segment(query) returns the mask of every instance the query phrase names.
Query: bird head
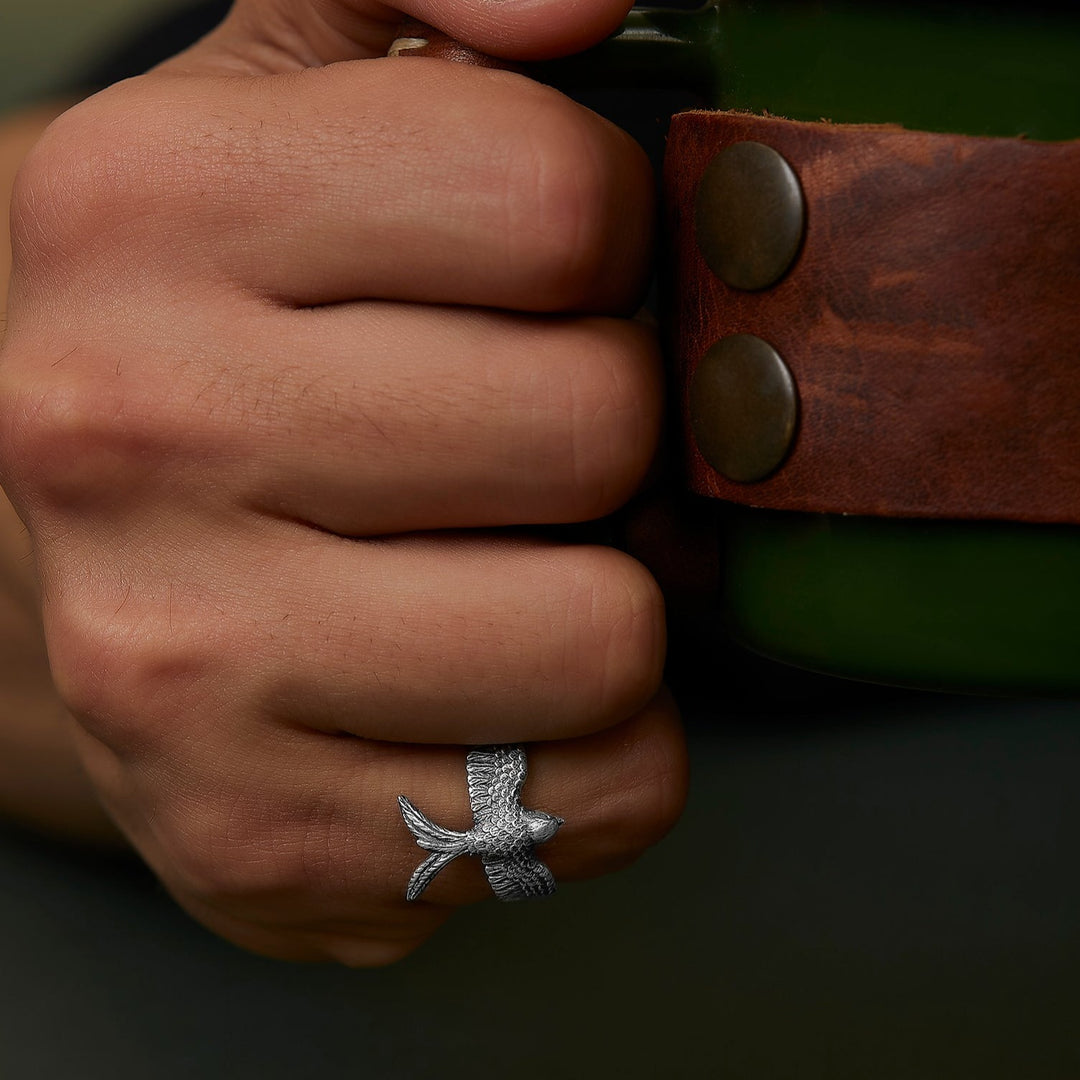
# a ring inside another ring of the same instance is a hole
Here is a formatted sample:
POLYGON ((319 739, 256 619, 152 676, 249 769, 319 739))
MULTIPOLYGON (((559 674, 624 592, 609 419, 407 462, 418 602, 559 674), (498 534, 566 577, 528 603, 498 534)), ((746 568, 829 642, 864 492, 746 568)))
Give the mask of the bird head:
POLYGON ((529 811, 528 828, 530 837, 534 844, 540 844, 550 840, 564 823, 563 819, 542 811, 529 811))

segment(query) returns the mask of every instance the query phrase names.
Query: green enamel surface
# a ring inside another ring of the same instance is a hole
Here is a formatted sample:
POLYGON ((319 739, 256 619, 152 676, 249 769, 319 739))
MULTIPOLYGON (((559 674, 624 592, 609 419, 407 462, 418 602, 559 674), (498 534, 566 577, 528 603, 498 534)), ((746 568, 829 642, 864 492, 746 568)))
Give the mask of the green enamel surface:
POLYGON ((716 55, 721 74, 720 106, 770 112, 791 119, 900 124, 914 129, 1001 136, 1023 135, 1046 140, 1070 139, 1080 133, 1080 9, 1070 14, 1025 14, 1021 4, 1011 11, 966 5, 729 2, 720 5, 722 45, 716 55))
MULTIPOLYGON (((730 632, 753 649, 797 665, 858 679, 972 692, 1080 695, 1080 528, 999 523, 926 522, 765 512, 731 508, 728 517, 724 602, 730 632)), ((1080 135, 1080 14, 1051 16, 986 10, 842 4, 721 3, 721 45, 713 45, 719 73, 718 104, 801 119, 900 124, 917 129, 1056 140, 1080 135)))
POLYGON ((751 648, 800 666, 856 678, 941 689, 1073 696, 1080 690, 1080 530, 1071 527, 951 522, 919 522, 731 509, 728 514, 725 577, 726 612, 732 632, 751 648))

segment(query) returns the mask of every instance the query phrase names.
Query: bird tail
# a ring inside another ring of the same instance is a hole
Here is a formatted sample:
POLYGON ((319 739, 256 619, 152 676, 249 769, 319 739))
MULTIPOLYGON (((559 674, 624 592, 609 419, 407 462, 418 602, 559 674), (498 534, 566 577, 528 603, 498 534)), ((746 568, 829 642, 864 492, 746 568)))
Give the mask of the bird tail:
POLYGON ((406 824, 416 839, 418 845, 426 850, 443 853, 453 850, 456 855, 465 850, 466 842, 465 833, 447 829, 433 822, 414 806, 406 796, 400 795, 398 802, 406 824))
POLYGON ((461 851, 438 852, 431 855, 418 866, 411 877, 406 890, 406 900, 411 901, 416 901, 438 873, 450 862, 459 855, 461 851))
POLYGON ((407 797, 400 795, 399 804, 403 818, 421 848, 433 852, 413 873, 406 891, 406 898, 411 901, 417 899, 432 880, 447 864, 467 849, 466 834, 445 828, 433 822, 415 807, 407 797))

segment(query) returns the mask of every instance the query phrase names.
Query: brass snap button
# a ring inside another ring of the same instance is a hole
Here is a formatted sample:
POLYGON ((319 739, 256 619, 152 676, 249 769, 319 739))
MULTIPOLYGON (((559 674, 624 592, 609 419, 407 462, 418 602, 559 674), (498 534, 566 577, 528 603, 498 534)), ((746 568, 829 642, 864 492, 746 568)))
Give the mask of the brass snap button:
POLYGON ((698 246, 711 269, 726 285, 745 290, 760 290, 775 284, 788 270, 798 254, 805 228, 805 200, 795 171, 777 151, 759 142, 746 141, 733 144, 718 153, 706 168, 695 199, 695 223, 698 246))
POLYGON ((699 450, 710 466, 731 481, 747 483, 763 480, 779 468, 790 450, 796 430, 798 403, 795 381, 785 363, 773 347, 755 335, 741 334, 725 337, 711 347, 700 362, 690 383, 689 400, 692 433, 699 450))

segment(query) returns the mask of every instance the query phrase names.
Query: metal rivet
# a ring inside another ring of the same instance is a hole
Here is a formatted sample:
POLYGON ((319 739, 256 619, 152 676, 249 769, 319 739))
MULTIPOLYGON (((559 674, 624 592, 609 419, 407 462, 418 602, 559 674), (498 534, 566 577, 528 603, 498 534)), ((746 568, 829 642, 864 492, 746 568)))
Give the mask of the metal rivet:
POLYGON ((794 378, 774 347, 754 335, 740 334, 723 338, 711 347, 700 362, 691 381, 689 402, 692 433, 699 449, 709 465, 729 480, 746 483, 764 480, 784 462, 794 438, 798 412, 798 400, 794 378))
POLYGON ((805 225, 805 203, 801 187, 793 169, 777 151, 759 142, 746 141, 733 144, 718 153, 706 168, 696 196, 695 219, 697 242, 708 265, 727 285, 744 290, 759 290, 775 284, 788 271, 800 249, 805 225))

